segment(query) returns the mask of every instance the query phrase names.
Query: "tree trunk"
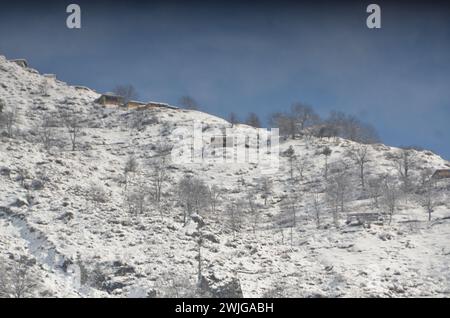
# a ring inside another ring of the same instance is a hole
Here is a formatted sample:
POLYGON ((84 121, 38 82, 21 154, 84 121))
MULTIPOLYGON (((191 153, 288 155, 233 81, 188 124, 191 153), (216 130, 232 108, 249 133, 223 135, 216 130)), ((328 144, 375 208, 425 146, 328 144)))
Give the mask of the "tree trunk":
POLYGON ((202 262, 201 252, 201 248, 202 238, 200 233, 200 236, 198 244, 198 284, 202 283, 201 282, 202 274, 202 266, 201 262, 202 262))
POLYGON ((293 227, 291 227, 290 232, 291 247, 291 251, 293 248, 293 227))
POLYGON ((363 189, 365 188, 364 175, 364 165, 361 165, 360 170, 361 184, 363 189))

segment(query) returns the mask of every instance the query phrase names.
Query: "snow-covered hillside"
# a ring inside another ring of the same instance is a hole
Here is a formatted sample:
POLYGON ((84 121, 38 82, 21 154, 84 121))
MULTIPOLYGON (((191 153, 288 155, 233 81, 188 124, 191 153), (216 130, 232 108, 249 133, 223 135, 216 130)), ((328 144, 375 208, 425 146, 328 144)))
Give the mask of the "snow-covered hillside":
MULTIPOLYGON (((433 187, 433 211, 430 222, 424 202, 423 184, 436 169, 450 169, 450 163, 428 151, 410 151, 414 161, 410 168, 408 192, 403 188, 397 164, 403 150, 379 144, 368 145, 364 169, 365 187, 361 186, 360 171, 353 154, 366 146, 345 139, 308 137, 280 141, 280 169, 264 175, 255 163, 161 162, 161 145, 177 146, 179 140, 175 132, 201 121, 204 133, 224 130, 233 126, 221 118, 197 111, 161 107, 142 111, 103 107, 94 101, 101 95, 87 88, 70 86, 50 76, 44 76, 29 68, 24 68, 0 56, 0 98, 5 105, 2 113, 17 111, 12 135, 0 128, 0 258, 3 275, 23 261, 37 287, 30 289, 30 296, 53 297, 159 297, 169 296, 320 297, 361 297, 450 296, 450 224, 449 179, 439 180, 433 187), (178 185, 185 176, 191 176, 219 194, 215 210, 209 202, 194 210, 184 223, 185 206, 178 185), (68 128, 63 125, 64 113, 76 113, 80 126, 74 151, 68 128), (382 188, 386 179, 391 180, 396 194, 392 218, 389 223, 389 198, 382 188), (381 217, 369 224, 351 219, 355 213, 376 213, 381 217), (345 172, 346 186, 335 193, 343 202, 333 206, 333 186, 345 172), (154 197, 155 179, 163 172, 160 203, 154 197), (203 294, 195 292, 200 262, 203 294), (130 158, 136 158, 137 169, 124 170, 130 158), (322 155, 327 147, 331 151, 329 156, 322 155)), ((234 131, 246 135, 257 134, 255 129, 245 125, 234 125, 234 131)))

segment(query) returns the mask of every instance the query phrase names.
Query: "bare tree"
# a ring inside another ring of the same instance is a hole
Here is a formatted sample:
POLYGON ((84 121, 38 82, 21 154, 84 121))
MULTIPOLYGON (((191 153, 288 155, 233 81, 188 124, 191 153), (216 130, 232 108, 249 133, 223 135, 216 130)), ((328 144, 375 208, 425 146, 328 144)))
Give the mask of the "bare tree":
POLYGON ((15 106, 12 110, 4 112, 0 112, 0 128, 1 126, 5 127, 7 133, 10 138, 13 138, 14 132, 14 128, 18 121, 18 112, 16 107, 15 106))
POLYGON ((296 159, 295 151, 291 145, 284 153, 284 154, 288 159, 289 163, 290 179, 293 180, 294 178, 294 167, 296 159))
POLYGON ((77 146, 78 138, 82 131, 82 127, 81 123, 82 121, 80 115, 73 111, 61 111, 60 114, 62 121, 62 122, 66 129, 69 135, 72 146, 72 151, 75 151, 77 146))
POLYGON ((186 109, 194 110, 198 110, 200 108, 196 100, 193 98, 189 96, 182 96, 179 101, 180 106, 186 109))
POLYGON ((178 199, 181 204, 184 208, 183 219, 183 224, 186 225, 189 217, 195 212, 200 214, 201 210, 207 206, 209 198, 210 193, 208 188, 204 182, 200 179, 194 177, 188 176, 184 176, 179 182, 177 186, 178 199))
MULTIPOLYGON (((204 281, 204 278, 202 272, 202 254, 203 236, 203 232, 202 228, 204 227, 205 223, 203 222, 197 222, 198 237, 197 241, 198 253, 197 258, 198 256, 198 260, 197 281, 197 287, 201 288, 204 281)), ((204 201, 206 202, 206 197, 204 201)))
POLYGON ((250 220, 251 221, 253 234, 256 234, 256 230, 260 221, 262 207, 257 201, 256 196, 256 192, 253 190, 249 190, 246 196, 246 198, 250 220))
POLYGON ((222 189, 215 185, 208 187, 209 199, 211 209, 211 213, 214 214, 215 214, 217 207, 220 202, 223 193, 222 189))
POLYGON ((54 128, 54 124, 53 119, 49 116, 45 116, 38 127, 36 129, 37 134, 39 139, 43 145, 44 149, 48 151, 55 144, 56 140, 56 138, 54 128))
POLYGON ((178 184, 177 190, 178 194, 177 193, 178 200, 184 208, 183 213, 183 224, 186 225, 187 223, 188 218, 193 212, 193 204, 191 196, 190 197, 191 191, 191 182, 190 177, 186 176, 182 178, 178 184))
POLYGON ((329 117, 325 122, 323 128, 329 133, 333 136, 341 137, 347 139, 361 143, 368 144, 378 142, 379 138, 375 128, 368 124, 362 122, 356 117, 351 115, 347 115, 342 112, 338 112, 332 111, 329 117))
POLYGON ((319 195, 318 193, 313 193, 312 198, 312 204, 315 216, 316 226, 318 228, 320 228, 321 224, 321 207, 319 195))
POLYGON ((142 186, 137 186, 129 189, 126 194, 125 198, 125 202, 128 208, 129 214, 136 216, 144 214, 147 212, 148 204, 148 190, 145 186, 141 185, 142 186))
POLYGON ((291 249, 293 246, 293 232, 297 225, 297 214, 299 206, 300 200, 299 196, 295 193, 291 193, 284 199, 281 205, 280 213, 276 219, 276 222, 280 229, 283 239, 284 243, 284 233, 283 229, 289 228, 290 232, 290 239, 291 249))
POLYGON ((155 151, 155 155, 148 163, 150 170, 150 177, 152 181, 154 190, 153 193, 154 201, 158 203, 161 201, 162 190, 164 185, 169 179, 168 169, 169 163, 169 156, 172 146, 168 144, 162 143, 157 145, 155 151))
POLYGON ((336 183, 331 183, 327 186, 326 190, 328 205, 329 203, 332 212, 333 220, 335 227, 339 227, 339 207, 340 205, 339 194, 336 183))
POLYGON ((279 128, 279 132, 281 136, 288 136, 292 138, 293 139, 295 139, 297 130, 297 126, 295 120, 290 114, 286 114, 278 112, 274 113, 269 116, 269 123, 272 127, 276 127, 279 128))
POLYGON ((14 261, 12 268, 4 268, 2 265, 6 263, 3 260, 0 269, 0 297, 24 298, 31 297, 35 294, 34 293, 38 286, 37 281, 30 271, 30 262, 28 258, 22 256, 17 260, 14 261))
POLYGON ((253 112, 252 112, 250 113, 249 113, 246 120, 245 119, 245 124, 256 128, 260 128, 261 126, 261 122, 257 114, 253 112))
POLYGON ((126 104, 130 101, 132 100, 136 100, 139 96, 134 86, 129 84, 125 85, 118 85, 113 89, 113 93, 117 95, 118 96, 122 97, 124 104, 126 104))
POLYGON ((311 125, 319 122, 320 118, 314 111, 310 106, 305 105, 301 103, 296 103, 291 106, 290 112, 281 113, 277 112, 270 115, 269 119, 269 123, 273 126, 278 127, 281 135, 284 136, 289 136, 294 140, 297 134, 303 132, 304 129, 311 125))
POLYGON ((434 170, 430 168, 424 168, 420 173, 420 178, 418 186, 418 189, 419 191, 424 188, 428 184, 431 179, 434 172, 434 170))
POLYGON ((324 176, 326 180, 328 177, 328 157, 331 155, 332 151, 329 147, 325 147, 322 151, 322 153, 325 157, 325 165, 324 176))
POLYGON ((432 215, 437 204, 437 194, 435 181, 432 179, 430 179, 424 184, 421 195, 419 195, 418 199, 421 206, 425 209, 428 214, 428 221, 431 221, 432 215))
POLYGON ((168 159, 165 157, 160 157, 153 160, 151 164, 151 178, 153 182, 154 188, 153 194, 155 202, 160 202, 161 200, 162 190, 164 185, 169 178, 168 171, 168 159))
POLYGON ((348 194, 350 191, 350 183, 346 166, 344 165, 343 169, 338 173, 328 180, 328 183, 326 189, 329 204, 332 209, 333 219, 334 224, 337 228, 339 225, 339 209, 341 213, 345 211, 345 203, 348 198, 348 194))
POLYGON ((135 173, 138 171, 139 165, 139 164, 135 156, 132 155, 128 157, 125 163, 124 170, 123 169, 125 180, 125 190, 127 189, 128 183, 129 174, 131 173, 135 173))
POLYGON ((294 168, 298 175, 300 179, 303 179, 305 170, 306 170, 310 167, 311 163, 308 158, 309 157, 303 156, 296 156, 296 160, 294 163, 294 168))
POLYGON ((228 120, 232 125, 233 126, 237 124, 239 124, 240 121, 236 113, 232 112, 231 112, 228 117, 228 120))
POLYGON ((410 178, 411 174, 411 170, 415 168, 417 161, 417 157, 415 151, 411 149, 405 148, 406 149, 401 149, 399 153, 394 160, 394 164, 401 179, 403 183, 403 189, 406 193, 410 190, 411 186, 411 182, 410 178))
POLYGON ((0 99, 0 129, 3 129, 5 127, 6 121, 6 117, 5 113, 3 113, 4 108, 5 110, 6 105, 5 101, 2 99, 0 99))
POLYGON ((192 188, 191 188, 193 207, 194 207, 194 211, 198 214, 204 215, 203 211, 207 208, 208 204, 209 196, 209 191, 208 187, 203 180, 196 178, 195 177, 192 181, 192 188))
POLYGON ((313 131, 312 132, 313 135, 320 138, 330 138, 339 136, 339 132, 337 127, 327 122, 326 123, 322 125, 317 129, 313 131))
POLYGON ((202 253, 203 236, 203 232, 201 231, 201 227, 200 223, 198 224, 199 228, 199 236, 197 240, 198 254, 198 263, 197 278, 198 276, 197 282, 197 286, 200 287, 202 283, 203 278, 202 269, 202 253))
POLYGON ((368 190, 370 197, 372 201, 372 204, 374 208, 379 208, 379 198, 382 194, 382 182, 383 182, 382 178, 373 178, 368 180, 368 190))
POLYGON ((272 196, 273 190, 273 184, 271 180, 267 177, 262 177, 259 181, 260 189, 262 198, 264 199, 264 205, 267 206, 267 200, 272 196))
POLYGON ((389 224, 391 224, 393 216, 398 206, 399 192, 395 182, 392 178, 388 177, 386 177, 384 181, 383 190, 383 205, 385 208, 386 212, 389 216, 389 224))
POLYGON ((12 138, 14 133, 14 127, 16 124, 18 119, 18 115, 17 108, 14 107, 11 111, 5 113, 6 127, 9 137, 12 138))
POLYGON ((226 223, 233 233, 233 237, 235 241, 236 239, 236 234, 241 231, 243 219, 243 214, 241 208, 241 207, 245 205, 245 203, 241 201, 238 202, 230 202, 227 207, 226 212, 227 220, 226 218, 226 223))
POLYGON ((296 124, 296 127, 299 132, 303 131, 306 128, 311 125, 319 122, 320 121, 320 117, 316 114, 312 107, 305 105, 301 103, 294 103, 291 108, 291 110, 292 116, 296 124))
POLYGON ((367 164, 370 160, 369 158, 368 147, 367 145, 361 144, 361 145, 354 147, 351 149, 349 154, 359 168, 359 172, 361 183, 362 188, 364 189, 365 187, 365 170, 366 162, 367 164))
POLYGON ((128 126, 130 134, 131 135, 133 134, 133 130, 137 132, 143 129, 144 125, 144 121, 145 119, 143 111, 139 110, 132 111, 134 112, 129 113, 128 122, 128 126))
POLYGON ((380 142, 380 138, 378 133, 375 127, 370 124, 366 123, 360 123, 358 139, 357 141, 361 143, 368 144, 372 144, 380 142))
POLYGON ((294 229, 297 225, 297 217, 298 207, 300 200, 300 199, 298 195, 299 194, 293 193, 289 196, 288 200, 289 208, 292 218, 292 227, 294 227, 294 229))

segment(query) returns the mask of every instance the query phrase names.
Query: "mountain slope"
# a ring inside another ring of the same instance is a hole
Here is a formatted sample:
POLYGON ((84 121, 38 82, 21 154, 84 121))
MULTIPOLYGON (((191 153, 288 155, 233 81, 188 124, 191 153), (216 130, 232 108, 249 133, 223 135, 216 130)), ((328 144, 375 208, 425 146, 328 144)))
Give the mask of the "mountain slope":
MULTIPOLYGON (((148 201, 144 213, 132 215, 127 197, 130 191, 151 193, 153 186, 152 171, 160 144, 178 145, 177 129, 191 129, 194 122, 202 122, 204 133, 232 128, 225 120, 197 111, 163 108, 140 111, 104 108, 94 102, 100 95, 89 89, 77 88, 17 65, 0 56, 0 97, 6 104, 4 112, 17 108, 18 119, 12 139, 3 133, 0 142, 0 258, 12 267, 22 255, 30 260, 28 266, 40 284, 32 295, 64 297, 141 297, 186 295, 197 280, 199 223, 206 222, 202 229, 201 265, 207 291, 216 296, 242 295, 247 297, 274 296, 306 297, 325 296, 337 297, 398 296, 448 296, 450 292, 449 246, 450 222, 449 187, 445 180, 439 183, 432 222, 413 193, 399 197, 392 222, 375 223, 368 227, 346 224, 347 214, 357 212, 386 212, 382 206, 375 208, 368 195, 360 186, 358 170, 349 152, 362 145, 343 139, 320 139, 314 137, 281 141, 280 146, 280 168, 276 173, 262 174, 257 165, 246 163, 170 163, 166 168, 169 180, 163 184, 161 206, 148 201), (184 175, 196 176, 210 186, 218 186, 222 191, 221 202, 214 214, 206 206, 183 225, 183 208, 179 203, 176 185, 184 175), (327 194, 327 182, 324 178, 325 159, 329 164, 329 180, 346 167, 349 182, 344 211, 340 211, 336 229, 327 194), (82 128, 75 151, 72 151, 68 131, 61 123, 64 111, 77 113, 82 128), (45 118, 50 116, 54 121, 51 127, 56 141, 47 151, 43 145, 39 131, 45 118), (301 174, 297 165, 292 180, 289 159, 285 154, 291 146, 297 156, 296 162, 303 162, 301 174), (139 164, 139 170, 124 177, 124 167, 129 156, 135 156, 139 164), (242 223, 238 230, 230 218, 233 201, 242 213, 242 223), (264 177, 273 184, 266 202, 262 190, 264 177), (247 205, 250 192, 259 212, 255 217, 247 205), (296 227, 287 225, 291 206, 295 206, 296 227), (314 198, 320 211, 321 225, 316 227, 314 198), (321 154, 327 146, 332 153, 327 159, 321 154)), ((392 176, 400 184, 394 158, 401 153, 400 149, 379 144, 367 146, 369 161, 365 168, 367 180, 386 175, 392 176)), ((415 169, 411 172, 417 185, 424 171, 450 167, 448 162, 428 151, 414 151, 415 169)), ((253 127, 236 124, 233 131, 246 135, 257 133, 253 127)))

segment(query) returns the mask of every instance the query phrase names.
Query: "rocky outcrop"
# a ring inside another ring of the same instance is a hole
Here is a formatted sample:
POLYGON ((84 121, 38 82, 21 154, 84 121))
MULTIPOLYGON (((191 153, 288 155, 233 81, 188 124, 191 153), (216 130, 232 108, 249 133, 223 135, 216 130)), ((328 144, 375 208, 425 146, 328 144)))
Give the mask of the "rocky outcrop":
POLYGON ((243 298, 243 295, 240 282, 237 276, 226 276, 223 278, 219 278, 213 273, 209 273, 204 276, 202 275, 200 282, 200 287, 201 291, 210 295, 214 298, 243 298))

